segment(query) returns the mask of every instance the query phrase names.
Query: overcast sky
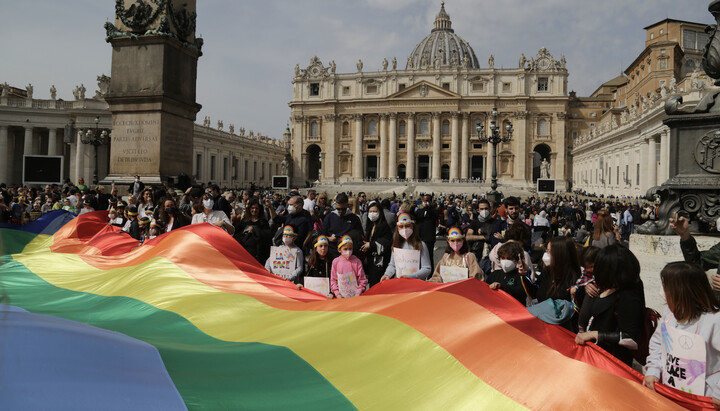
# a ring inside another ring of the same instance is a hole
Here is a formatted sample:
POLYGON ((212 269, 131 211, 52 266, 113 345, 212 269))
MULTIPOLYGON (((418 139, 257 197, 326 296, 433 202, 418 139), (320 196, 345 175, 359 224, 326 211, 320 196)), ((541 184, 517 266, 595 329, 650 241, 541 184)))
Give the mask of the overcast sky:
MULTIPOLYGON (((441 2, 428 0, 264 0, 257 1, 197 0, 197 34, 205 39, 203 54, 198 63, 197 100, 203 107, 197 118, 211 116, 213 127, 220 118, 227 128, 230 123, 280 139, 290 115, 288 104, 292 96, 291 81, 295 64, 305 68, 316 54, 326 66, 335 59, 338 73, 355 72, 357 59, 363 59, 365 71, 380 70, 382 58, 397 56, 399 68, 404 68, 407 57, 419 41, 429 34, 441 2)), ((558 59, 565 54, 569 73, 569 87, 586 96, 603 82, 620 74, 644 48, 644 27, 666 18, 711 23, 713 18, 706 10, 710 0, 504 0, 500 1, 448 0, 445 5, 456 33, 470 43, 483 67, 492 53, 497 67, 516 67, 521 52, 531 58, 543 45, 558 59)), ((102 73, 110 75, 111 46, 104 41, 103 23, 114 18, 114 0, 31 0, 19 1, 3 0, 0 15, 0 81, 22 88, 29 83, 33 84, 35 98, 49 98, 49 87, 55 84, 59 98, 72 99, 72 88, 83 82, 91 97, 96 89, 96 77, 102 73)))

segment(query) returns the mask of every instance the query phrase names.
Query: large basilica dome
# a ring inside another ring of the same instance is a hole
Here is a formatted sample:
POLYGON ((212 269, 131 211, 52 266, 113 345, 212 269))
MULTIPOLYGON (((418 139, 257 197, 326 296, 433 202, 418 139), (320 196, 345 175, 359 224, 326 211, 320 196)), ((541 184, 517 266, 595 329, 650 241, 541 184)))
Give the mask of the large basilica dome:
POLYGON ((474 52, 469 43, 454 33, 451 24, 450 17, 445 10, 443 1, 440 12, 436 16, 433 29, 430 34, 421 41, 414 49, 408 58, 407 62, 406 69, 415 69, 429 67, 448 66, 462 66, 466 65, 470 68, 479 68, 478 60, 474 52))

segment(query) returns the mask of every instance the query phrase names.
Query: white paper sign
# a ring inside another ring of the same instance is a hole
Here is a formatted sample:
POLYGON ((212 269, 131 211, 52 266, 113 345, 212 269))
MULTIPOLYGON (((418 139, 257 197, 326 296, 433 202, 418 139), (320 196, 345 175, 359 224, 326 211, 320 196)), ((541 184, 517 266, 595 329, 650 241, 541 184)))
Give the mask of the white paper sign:
POLYGON ((706 361, 706 342, 702 336, 666 326, 666 322, 661 322, 663 366, 662 375, 662 383, 682 391, 698 395, 704 395, 705 387, 706 361))
POLYGON ((440 274, 444 283, 448 283, 457 281, 467 279, 469 271, 468 268, 461 267, 455 266, 446 266, 442 265, 440 268, 440 274))
POLYGON ((304 287, 324 295, 329 295, 330 291, 329 278, 323 277, 304 277, 304 287))
POLYGON ((296 270, 298 257, 298 249, 292 249, 286 246, 272 246, 270 256, 271 261, 272 273, 280 276, 286 279, 290 279, 296 270))
POLYGON ((393 248, 393 253, 396 272, 396 277, 404 277, 412 275, 419 271, 421 254, 419 250, 410 250, 397 248, 393 248))
POLYGON ((338 287, 340 293, 344 298, 353 297, 358 295, 358 284, 354 272, 350 272, 348 273, 337 273, 337 277, 338 287))

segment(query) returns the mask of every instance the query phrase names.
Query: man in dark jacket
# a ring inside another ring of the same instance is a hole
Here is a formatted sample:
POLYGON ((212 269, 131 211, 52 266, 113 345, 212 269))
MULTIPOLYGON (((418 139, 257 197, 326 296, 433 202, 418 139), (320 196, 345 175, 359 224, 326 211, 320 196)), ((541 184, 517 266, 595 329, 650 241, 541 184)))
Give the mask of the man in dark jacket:
POLYGON ((344 193, 340 193, 336 196, 335 205, 335 210, 326 216, 323 222, 323 234, 327 236, 330 243, 330 254, 337 257, 339 254, 337 247, 338 242, 343 235, 349 235, 353 240, 353 253, 357 254, 359 247, 363 244, 362 239, 363 230, 360 217, 348 211, 348 196, 344 193))
POLYGON ((438 218, 438 213, 432 200, 432 196, 426 193, 423 197, 422 203, 416 208, 415 213, 416 224, 419 228, 419 234, 421 239, 426 245, 430 254, 431 266, 434 270, 434 245, 436 241, 436 230, 438 218))

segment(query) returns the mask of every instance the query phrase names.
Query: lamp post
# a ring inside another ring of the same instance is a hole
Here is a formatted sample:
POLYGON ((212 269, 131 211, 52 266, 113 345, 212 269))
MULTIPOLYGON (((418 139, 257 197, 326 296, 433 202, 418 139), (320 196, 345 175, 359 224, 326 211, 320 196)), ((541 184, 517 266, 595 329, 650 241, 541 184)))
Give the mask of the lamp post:
POLYGON ((94 164, 93 181, 93 185, 98 185, 98 161, 97 148, 98 146, 108 144, 108 131, 104 129, 100 132, 99 127, 99 123, 100 119, 97 115, 94 120, 95 124, 95 130, 88 129, 83 133, 81 133, 81 143, 95 146, 94 147, 94 155, 95 159, 94 164))
POLYGON ((476 129, 478 136, 480 142, 492 144, 493 148, 492 180, 491 185, 491 190, 487 194, 487 198, 496 205, 501 201, 501 193, 497 191, 497 145, 500 143, 506 143, 510 141, 513 133, 513 127, 511 122, 507 122, 505 135, 502 135, 502 126, 497 124, 498 114, 497 108, 493 108, 490 114, 490 122, 489 127, 490 131, 489 135, 485 136, 485 128, 482 122, 478 124, 476 129))

